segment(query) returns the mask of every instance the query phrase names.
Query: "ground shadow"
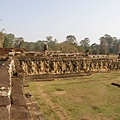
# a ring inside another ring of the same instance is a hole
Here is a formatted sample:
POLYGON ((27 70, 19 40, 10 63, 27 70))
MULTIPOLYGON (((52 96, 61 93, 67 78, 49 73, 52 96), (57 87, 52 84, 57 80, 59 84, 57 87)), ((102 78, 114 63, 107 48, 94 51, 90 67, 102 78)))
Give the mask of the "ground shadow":
POLYGON ((120 85, 115 83, 112 83, 110 84, 116 86, 120 88, 120 85))

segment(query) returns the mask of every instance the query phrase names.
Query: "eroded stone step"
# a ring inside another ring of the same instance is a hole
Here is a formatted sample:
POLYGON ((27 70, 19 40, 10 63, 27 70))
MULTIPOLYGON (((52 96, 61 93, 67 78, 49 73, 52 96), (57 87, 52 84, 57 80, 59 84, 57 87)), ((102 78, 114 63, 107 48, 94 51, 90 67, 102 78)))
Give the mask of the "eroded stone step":
POLYGON ((27 107, 29 110, 33 120, 46 120, 43 114, 40 109, 39 105, 38 104, 32 95, 31 97, 27 97, 25 98, 27 106, 27 107))
POLYGON ((68 78, 79 77, 83 76, 90 75, 89 73, 78 73, 80 74, 76 73, 78 74, 74 73, 72 74, 50 74, 36 75, 30 75, 26 76, 26 80, 29 81, 44 81, 42 80, 46 81, 44 80, 49 81, 56 79, 58 79, 63 78, 61 79, 68 78))

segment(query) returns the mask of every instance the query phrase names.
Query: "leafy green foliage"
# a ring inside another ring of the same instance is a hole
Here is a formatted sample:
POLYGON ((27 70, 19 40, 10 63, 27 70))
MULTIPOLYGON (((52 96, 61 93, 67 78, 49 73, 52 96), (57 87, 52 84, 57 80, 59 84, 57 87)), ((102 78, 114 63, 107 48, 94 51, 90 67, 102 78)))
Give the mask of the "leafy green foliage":
POLYGON ((66 38, 66 39, 65 43, 73 45, 76 45, 77 44, 76 37, 73 35, 68 35, 66 38))
POLYGON ((68 52, 69 53, 74 52, 78 52, 77 48, 75 46, 66 44, 65 43, 61 43, 61 45, 63 48, 63 52, 68 52))
POLYGON ((14 38, 15 40, 14 34, 10 34, 12 33, 8 34, 5 34, 3 46, 5 48, 13 48, 14 46, 14 38))
POLYGON ((85 39, 80 41, 80 46, 84 46, 82 47, 86 50, 89 49, 90 45, 90 39, 89 38, 85 38, 85 39))
POLYGON ((84 53, 87 49, 88 50, 90 54, 108 54, 106 53, 113 54, 118 54, 120 51, 120 39, 116 38, 118 37, 113 37, 107 34, 106 34, 98 39, 100 40, 100 44, 92 43, 94 44, 90 45, 90 39, 87 37, 79 42, 80 43, 78 46, 77 41, 77 40, 75 36, 73 35, 68 35, 66 38, 66 40, 60 43, 55 39, 53 41, 53 37, 52 36, 48 36, 47 35, 46 40, 39 40, 36 42, 25 42, 22 36, 17 38, 13 35, 15 34, 4 34, 4 37, 1 31, 0 34, 0 46, 0 47, 9 48, 24 48, 28 50, 37 51, 42 51, 44 47, 45 44, 48 44, 48 50, 59 51, 61 51, 61 47, 62 48, 62 52, 69 52, 67 53, 74 52, 80 52, 84 53), (3 40, 1 40, 2 39, 3 37, 3 40))
POLYGON ((0 34, 0 46, 2 49, 4 40, 4 35, 1 31, 0 34))

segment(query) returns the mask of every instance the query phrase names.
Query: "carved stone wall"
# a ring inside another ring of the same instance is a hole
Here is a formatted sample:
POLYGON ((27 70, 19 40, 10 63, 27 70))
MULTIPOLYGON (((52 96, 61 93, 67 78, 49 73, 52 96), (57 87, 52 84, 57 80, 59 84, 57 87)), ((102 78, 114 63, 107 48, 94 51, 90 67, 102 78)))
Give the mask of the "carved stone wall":
POLYGON ((101 72, 108 71, 116 69, 120 69, 119 64, 120 66, 120 62, 113 62, 112 60, 106 59, 107 60, 99 59, 89 59, 85 58, 83 59, 65 59, 61 60, 57 59, 58 60, 52 59, 31 59, 19 60, 18 63, 22 69, 23 69, 25 73, 26 71, 26 74, 31 75, 48 74, 61 74, 68 73, 66 74, 71 73, 80 73, 85 72, 83 73, 92 72, 101 72))
POLYGON ((74 54, 65 54, 61 53, 57 54, 56 53, 48 56, 40 56, 33 53, 32 52, 32 56, 27 54, 27 57, 25 57, 25 55, 22 57, 18 57, 20 58, 15 61, 18 62, 19 66, 23 69, 26 74, 31 75, 51 74, 63 74, 80 73, 98 72, 107 72, 111 70, 120 70, 120 61, 114 61, 113 59, 109 59, 109 57, 105 55, 90 56, 90 57, 81 56, 74 54))

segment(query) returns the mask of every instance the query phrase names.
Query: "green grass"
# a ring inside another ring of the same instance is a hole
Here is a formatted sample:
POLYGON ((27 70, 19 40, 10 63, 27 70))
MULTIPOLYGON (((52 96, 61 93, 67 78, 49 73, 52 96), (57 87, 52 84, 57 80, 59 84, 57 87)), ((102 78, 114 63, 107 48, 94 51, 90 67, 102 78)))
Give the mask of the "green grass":
POLYGON ((120 84, 120 72, 116 70, 116 72, 107 73, 103 73, 93 74, 94 75, 68 80, 57 80, 53 81, 37 82, 31 82, 29 83, 30 87, 25 90, 27 91, 31 91, 33 95, 39 104, 41 108, 41 109, 45 116, 47 120, 98 120, 120 120, 120 88, 116 86, 111 85, 112 82, 119 84, 120 84))
POLYGON ((24 93, 29 91, 29 92, 33 93, 32 94, 35 98, 35 99, 38 103, 42 112, 43 112, 47 120, 59 120, 59 118, 56 114, 51 108, 51 107, 48 103, 47 101, 46 103, 46 99, 45 101, 44 96, 43 98, 39 92, 39 83, 35 82, 36 83, 30 83, 29 82, 30 86, 29 88, 24 88, 24 93))

